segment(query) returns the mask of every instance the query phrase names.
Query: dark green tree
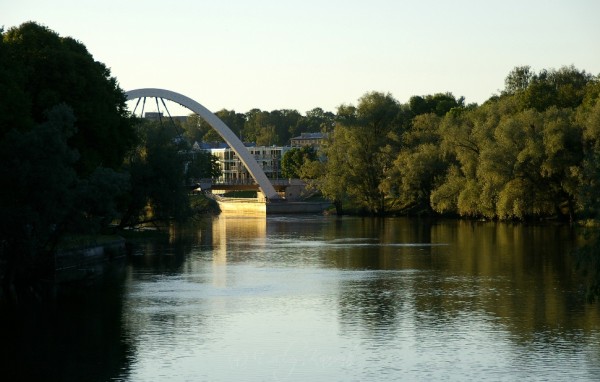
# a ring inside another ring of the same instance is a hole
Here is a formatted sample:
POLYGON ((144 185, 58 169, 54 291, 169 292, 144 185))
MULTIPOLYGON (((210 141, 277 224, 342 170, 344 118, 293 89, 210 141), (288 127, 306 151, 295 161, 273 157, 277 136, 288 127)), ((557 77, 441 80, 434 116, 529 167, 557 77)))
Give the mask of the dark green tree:
POLYGON ((301 123, 302 117, 298 111, 288 109, 276 110, 269 112, 258 109, 251 109, 246 115, 246 121, 243 134, 245 141, 252 141, 261 146, 277 145, 282 146, 288 144, 291 137, 297 130, 297 126, 301 123))
POLYGON ((439 184, 446 173, 448 162, 444 157, 440 147, 441 138, 439 134, 440 117, 433 113, 417 115, 412 122, 412 128, 403 134, 401 148, 393 164, 388 170, 383 185, 384 189, 390 195, 395 197, 404 210, 430 213, 430 198, 432 190, 439 184))
POLYGON ((518 96, 522 109, 526 109, 533 108, 539 111, 543 111, 553 106, 560 108, 575 108, 582 103, 586 90, 586 86, 594 78, 590 74, 579 70, 572 66, 566 66, 556 70, 543 70, 537 73, 532 73, 523 69, 528 67, 515 68, 509 75, 506 80, 508 94, 514 94, 518 96), (526 78, 518 79, 517 73, 526 78))
POLYGON ((48 113, 48 121, 25 131, 14 129, 8 132, 0 142, 0 215, 0 257, 6 264, 4 279, 5 287, 14 284, 33 282, 52 270, 52 255, 66 226, 73 207, 73 192, 77 185, 77 176, 73 167, 78 158, 78 153, 67 145, 67 139, 75 133, 73 112, 66 105, 55 108, 48 113))
MULTIPOLYGON (((204 142, 208 143, 217 142, 225 142, 222 138, 203 118, 196 114, 192 114, 182 123, 183 133, 186 139, 192 144, 195 142, 204 142)), ((243 139, 243 131, 246 118, 244 114, 237 113, 233 110, 221 109, 214 114, 222 121, 241 139, 243 139)))
POLYGON ((263 129, 270 124, 268 117, 268 112, 256 108, 252 109, 245 114, 246 118, 246 123, 244 124, 243 135, 245 142, 256 142, 258 137, 263 129))
MULTIPOLYGON (((440 124, 439 136, 441 137, 440 148, 448 163, 448 170, 443 181, 431 192, 431 203, 434 210, 440 213, 456 214, 467 217, 495 217, 497 196, 500 188, 506 180, 501 177, 480 178, 480 166, 483 153, 494 148, 494 131, 503 116, 512 114, 517 110, 516 101, 511 97, 506 97, 501 99, 491 100, 476 108, 466 108, 462 110, 455 110, 445 115, 440 124)), ((499 157, 497 162, 489 161, 500 165, 506 162, 499 157)))
POLYGON ((580 176, 580 183, 578 199, 585 217, 600 220, 600 80, 596 80, 594 83, 590 83, 587 90, 585 102, 577 109, 577 122, 583 126, 583 140, 584 150, 580 176))
POLYGON ((12 28, 3 34, 3 53, 6 59, 5 65, 15 80, 11 87, 16 87, 21 90, 15 93, 17 101, 24 106, 17 109, 23 111, 20 121, 0 126, 0 132, 5 132, 13 128, 22 129, 30 128, 32 123, 42 123, 45 119, 45 112, 54 106, 64 103, 71 107, 75 116, 76 133, 69 139, 69 145, 79 152, 80 157, 76 164, 78 174, 90 174, 98 165, 115 169, 120 166, 125 155, 135 143, 135 135, 125 102, 125 96, 107 67, 102 63, 95 61, 84 45, 70 37, 62 37, 49 29, 29 21, 16 28, 12 28))
POLYGON ((307 183, 310 188, 318 190, 324 197, 332 201, 338 215, 343 215, 343 205, 349 198, 349 187, 352 187, 351 175, 349 162, 351 159, 345 150, 339 148, 351 145, 351 140, 347 129, 336 126, 324 145, 322 151, 325 157, 324 161, 317 160, 305 163, 302 169, 302 177, 307 183))
POLYGON ((278 110, 275 110, 270 113, 271 115, 272 124, 275 128, 277 140, 274 144, 282 146, 289 144, 291 138, 296 130, 296 126, 299 124, 303 117, 301 115, 297 110, 291 109, 282 109, 278 110))
POLYGON ((452 93, 437 93, 433 95, 428 95, 424 97, 420 96, 414 96, 409 99, 409 108, 412 117, 424 114, 433 113, 440 117, 445 115, 449 111, 454 108, 464 106, 464 98, 462 97, 457 100, 452 93))
POLYGON ((297 121, 296 125, 290 127, 290 138, 296 137, 303 133, 315 133, 320 132, 327 133, 332 131, 335 123, 335 114, 331 112, 326 112, 321 108, 317 107, 306 112, 306 116, 301 116, 297 121))
POLYGON ((0 142, 2 159, 0 163, 0 208, 3 220, 0 236, 0 263, 7 265, 2 269, 4 284, 32 283, 52 266, 52 256, 65 232, 98 232, 116 217, 118 200, 127 189, 127 175, 117 172, 126 153, 131 150, 135 142, 132 120, 126 109, 124 94, 103 64, 95 61, 82 44, 71 38, 65 38, 46 28, 30 22, 3 32, 0 48, 0 142))
POLYGON ((578 120, 584 128, 584 157, 580 175, 581 183, 579 189, 578 200, 581 206, 584 217, 597 223, 587 230, 588 243, 577 251, 578 268, 585 282, 587 290, 587 297, 589 301, 597 300, 600 296, 600 234, 597 224, 600 219, 600 81, 597 80, 587 86, 585 100, 578 109, 578 120))
POLYGON ((311 146, 304 146, 299 148, 295 147, 287 151, 283 156, 281 163, 283 177, 288 178, 300 178, 303 165, 310 161, 317 161, 317 156, 316 151, 311 146))
POLYGON ((318 186, 324 195, 329 195, 338 198, 347 196, 351 202, 368 213, 373 214, 383 214, 385 210, 385 193, 383 189, 383 183, 387 169, 391 166, 394 157, 388 149, 389 135, 400 130, 397 122, 400 109, 399 103, 391 95, 377 92, 370 92, 360 98, 358 106, 343 105, 338 108, 337 119, 331 142, 324 149, 324 153, 327 159, 324 172, 317 181, 318 186))
MULTIPOLYGON (((243 132, 244 126, 246 122, 246 115, 241 113, 237 113, 233 110, 221 109, 214 114, 221 119, 238 137, 242 142, 244 139, 243 132)), ((223 141, 222 140, 219 135, 219 140, 223 141)), ((215 134, 214 129, 211 129, 215 134)))
POLYGON ((181 125, 183 132, 184 137, 192 144, 196 142, 200 143, 204 142, 208 142, 213 141, 207 137, 207 133, 212 129, 210 125, 206 122, 197 114, 190 114, 186 119, 181 125))
POLYGON ((21 78, 17 73, 18 64, 12 60, 12 56, 11 47, 4 42, 4 33, 0 28, 0 114, 0 138, 12 129, 24 130, 28 128, 32 128, 35 124, 31 112, 30 97, 20 82, 21 78))
POLYGON ((216 156, 212 155, 210 151, 200 150, 198 151, 189 151, 185 174, 186 178, 186 183, 190 183, 193 179, 217 179, 221 174, 218 158, 216 156))
POLYGON ((127 202, 127 206, 120 222, 121 227, 136 226, 141 224, 158 222, 162 223, 172 220, 182 221, 189 217, 191 213, 189 202, 188 191, 185 184, 185 164, 188 159, 186 153, 189 145, 180 139, 173 130, 156 122, 144 122, 139 127, 139 138, 141 143, 134 154, 128 159, 126 167, 131 177, 131 191, 127 202))
POLYGON ((527 89, 534 75, 532 71, 530 66, 520 66, 514 68, 505 79, 505 93, 512 95, 527 89))

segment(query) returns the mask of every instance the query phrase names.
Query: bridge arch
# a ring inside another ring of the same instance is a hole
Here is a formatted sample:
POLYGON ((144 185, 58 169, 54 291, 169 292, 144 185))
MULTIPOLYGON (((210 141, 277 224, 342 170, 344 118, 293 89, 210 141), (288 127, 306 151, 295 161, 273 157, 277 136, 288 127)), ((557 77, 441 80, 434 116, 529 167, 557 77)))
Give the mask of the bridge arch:
POLYGON ((231 130, 228 126, 215 115, 199 103, 190 98, 178 93, 169 90, 153 88, 144 88, 128 91, 125 94, 128 100, 148 97, 166 99, 179 104, 194 112, 204 119, 229 145, 234 151, 248 170, 252 177, 256 181, 268 200, 280 199, 280 197, 267 177, 254 158, 243 144, 231 130))

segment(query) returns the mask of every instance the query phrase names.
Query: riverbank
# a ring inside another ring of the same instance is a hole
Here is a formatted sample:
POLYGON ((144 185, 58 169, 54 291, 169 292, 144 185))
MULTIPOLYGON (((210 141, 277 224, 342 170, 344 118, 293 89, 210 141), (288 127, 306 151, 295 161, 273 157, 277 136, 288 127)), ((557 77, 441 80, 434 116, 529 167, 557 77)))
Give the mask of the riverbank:
POLYGON ((56 251, 52 254, 48 253, 44 256, 40 255, 36 263, 26 270, 29 277, 24 277, 22 273, 14 278, 9 278, 5 263, 0 273, 2 284, 0 291, 0 305, 27 305, 32 302, 41 302, 54 299, 58 294, 84 291, 87 287, 95 284, 108 273, 107 269, 121 268, 120 264, 124 264, 127 252, 126 238, 116 235, 68 235, 61 240, 56 251))
POLYGON ((54 282, 58 284, 77 282, 84 282, 97 277, 102 274, 107 264, 116 260, 125 258, 126 254, 126 242, 125 238, 115 235, 99 235, 97 236, 80 236, 70 237, 63 241, 61 246, 54 256, 54 282))

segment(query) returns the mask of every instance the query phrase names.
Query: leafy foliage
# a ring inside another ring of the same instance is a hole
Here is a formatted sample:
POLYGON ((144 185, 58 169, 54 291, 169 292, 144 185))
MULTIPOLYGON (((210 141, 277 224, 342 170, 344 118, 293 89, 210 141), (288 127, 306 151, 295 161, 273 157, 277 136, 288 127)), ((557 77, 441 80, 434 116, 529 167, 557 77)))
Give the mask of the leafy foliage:
POLYGON ((124 94, 103 64, 96 62, 83 45, 71 38, 64 38, 45 27, 30 22, 3 32, 0 44, 0 135, 0 208, 3 218, 0 236, 0 271, 4 285, 28 284, 53 268, 52 255, 65 232, 95 233, 106 227, 118 214, 118 200, 128 188, 127 175, 119 172, 125 154, 131 150, 135 142, 132 120, 126 109, 124 94))
POLYGON ((317 155, 315 150, 309 146, 304 146, 299 148, 295 147, 289 150, 284 154, 281 162, 282 170, 282 175, 286 178, 300 178, 304 164, 308 162, 317 160, 317 155))
POLYGON ((135 153, 128 159, 126 167, 131 177, 131 190, 126 210, 120 221, 121 226, 135 226, 143 223, 155 221, 167 221, 171 219, 182 220, 189 216, 191 212, 185 182, 184 162, 188 159, 181 153, 186 146, 184 142, 178 139, 175 131, 169 126, 164 126, 155 122, 147 122, 139 125, 139 138, 141 143, 135 153))
POLYGON ((11 130, 0 143, 0 177, 2 184, 0 188, 0 210, 2 215, 0 232, 1 254, 3 259, 8 262, 8 272, 21 272, 29 266, 39 262, 47 261, 48 255, 56 245, 72 208, 72 195, 77 183, 77 178, 73 165, 77 159, 77 153, 66 144, 67 138, 74 134, 72 110, 65 106, 58 106, 48 113, 48 122, 36 126, 28 131, 11 130))
POLYGON ((389 134, 399 130, 398 117, 400 109, 398 103, 391 95, 375 92, 365 94, 360 100, 357 108, 351 105, 341 106, 338 110, 338 120, 333 133, 333 138, 323 151, 327 159, 325 166, 325 172, 319 176, 319 187, 323 194, 332 196, 336 202, 340 202, 347 197, 370 214, 383 214, 385 210, 385 204, 384 193, 380 186, 385 178, 385 171, 392 159, 386 144, 389 134))
MULTIPOLYGON (((210 153, 209 151, 192 151, 188 150, 189 154, 187 155, 186 162, 184 166, 185 172, 186 183, 189 184, 200 179, 213 179, 218 178, 221 174, 218 158, 210 153)), ((179 155, 183 155, 181 152, 179 155)))
MULTIPOLYGON (((125 155, 135 143, 135 134, 126 107, 124 94, 106 66, 94 60, 83 44, 69 37, 62 37, 47 28, 29 21, 17 28, 12 28, 3 34, 3 54, 7 60, 4 64, 8 69, 15 82, 10 87, 20 89, 16 94, 23 118, 0 124, 0 133, 13 129, 29 129, 33 123, 42 123, 45 119, 45 112, 56 105, 66 103, 74 110, 76 132, 69 140, 69 144, 79 152, 80 157, 76 164, 78 174, 90 174, 98 165, 115 169, 120 166, 125 155)), ((15 115, 11 110, 7 115, 15 115)))

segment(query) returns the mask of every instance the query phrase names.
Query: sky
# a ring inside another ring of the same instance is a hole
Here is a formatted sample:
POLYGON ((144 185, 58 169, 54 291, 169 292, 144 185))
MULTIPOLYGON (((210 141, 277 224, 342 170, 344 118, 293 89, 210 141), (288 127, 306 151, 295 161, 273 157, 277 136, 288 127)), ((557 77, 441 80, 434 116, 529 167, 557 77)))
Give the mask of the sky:
POLYGON ((370 91, 389 93, 401 103, 408 102, 411 96, 449 92, 469 103, 480 104, 503 89, 506 76, 516 66, 529 65, 535 71, 571 65, 594 75, 600 74, 600 0, 452 0, 363 0, 210 0, 103 0, 0 0, 0 25, 6 30, 31 20, 46 26, 62 36, 70 36, 83 43, 96 60, 105 63, 124 91, 142 88, 163 88, 188 96, 214 112, 223 109, 244 113, 254 108, 263 110, 294 109, 303 114, 316 107, 333 112, 342 104, 357 104, 361 96, 370 91))

